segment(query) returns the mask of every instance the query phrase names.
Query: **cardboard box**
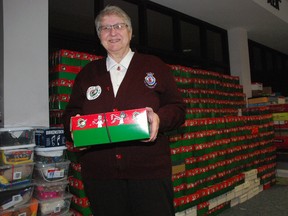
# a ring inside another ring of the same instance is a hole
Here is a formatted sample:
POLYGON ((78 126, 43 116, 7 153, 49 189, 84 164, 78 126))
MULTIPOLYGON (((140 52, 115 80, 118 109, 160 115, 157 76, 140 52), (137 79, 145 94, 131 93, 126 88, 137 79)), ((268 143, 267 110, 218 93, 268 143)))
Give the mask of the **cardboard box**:
POLYGON ((175 174, 185 172, 186 168, 185 170, 185 164, 180 164, 178 165, 173 165, 172 168, 172 174, 175 174))
POLYGON ((275 121, 273 122, 274 124, 273 123, 275 130, 276 133, 278 129, 279 130, 280 134, 283 129, 287 130, 288 128, 288 121, 286 120, 284 121, 275 121))
POLYGON ((257 169, 252 169, 250 170, 242 173, 245 175, 245 181, 249 181, 253 180, 257 178, 257 173, 258 173, 257 169))
POLYGON ((248 104, 257 104, 268 103, 269 102, 269 98, 267 97, 259 97, 255 98, 248 98, 248 104))
POLYGON ((261 90, 262 92, 263 88, 263 84, 262 83, 254 82, 255 83, 251 83, 251 90, 261 90))
POLYGON ((274 121, 288 121, 288 112, 283 112, 279 113, 272 113, 273 122, 274 121))
POLYGON ((217 205, 218 207, 218 202, 217 198, 212 198, 214 199, 211 199, 207 202, 209 202, 209 210, 215 208, 217 205))
POLYGON ((142 107, 141 109, 137 109, 120 111, 95 114, 79 116, 71 118, 72 124, 72 131, 74 142, 74 147, 79 147, 93 145, 104 144, 127 141, 136 140, 142 140, 149 139, 150 135, 146 109, 142 107))
POLYGON ((197 206, 194 206, 185 210, 186 216, 197 216, 197 206))
POLYGON ((225 203, 227 200, 226 194, 222 194, 224 195, 221 195, 216 198, 217 200, 218 205, 225 203))
POLYGON ((269 98, 269 102, 272 104, 285 104, 286 100, 285 97, 281 96, 270 96, 269 98))
POLYGON ((273 92, 272 91, 272 87, 269 86, 268 88, 268 86, 266 87, 263 86, 263 94, 267 95, 271 95, 273 92))
POLYGON ((288 131, 286 130, 274 130, 274 133, 275 137, 288 137, 288 131))
POLYGON ((271 104, 270 106, 269 104, 269 108, 271 112, 271 113, 275 113, 288 112, 288 104, 271 104))
POLYGON ((288 137, 286 136, 276 136, 273 140, 274 146, 278 147, 276 148, 279 149, 288 149, 288 137))
POLYGON ((247 193, 244 194, 239 197, 239 203, 242 203, 248 200, 248 196, 247 193))
POLYGON ((45 127, 41 128, 37 128, 35 132, 35 141, 37 146, 42 147, 54 147, 65 146, 66 142, 66 140, 64 134, 64 129, 62 128, 48 128, 45 127))
POLYGON ((226 200, 229 201, 230 201, 235 198, 235 191, 233 190, 229 191, 226 193, 226 200))
POLYGON ((230 206, 231 208, 239 204, 240 200, 239 201, 239 197, 236 197, 230 201, 230 206))
POLYGON ((252 97, 258 97, 263 96, 263 91, 261 90, 252 90, 252 97))

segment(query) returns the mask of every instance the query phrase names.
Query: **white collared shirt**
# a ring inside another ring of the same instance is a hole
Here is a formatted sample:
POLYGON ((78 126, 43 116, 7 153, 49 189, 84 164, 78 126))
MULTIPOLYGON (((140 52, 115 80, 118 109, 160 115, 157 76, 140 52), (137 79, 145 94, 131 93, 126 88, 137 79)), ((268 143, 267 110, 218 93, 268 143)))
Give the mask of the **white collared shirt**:
POLYGON ((108 57, 106 59, 106 63, 107 71, 110 72, 110 76, 113 88, 114 96, 116 97, 119 87, 121 84, 125 76, 130 63, 132 58, 134 54, 135 53, 130 50, 126 55, 121 61, 119 64, 112 59, 108 54, 108 57))

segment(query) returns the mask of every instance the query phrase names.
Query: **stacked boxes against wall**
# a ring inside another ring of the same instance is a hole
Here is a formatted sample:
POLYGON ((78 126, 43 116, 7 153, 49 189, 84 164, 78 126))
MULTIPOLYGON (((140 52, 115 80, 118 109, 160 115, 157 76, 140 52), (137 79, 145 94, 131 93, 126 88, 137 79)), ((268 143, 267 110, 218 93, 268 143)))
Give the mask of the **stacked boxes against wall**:
POLYGON ((82 183, 81 166, 79 160, 79 159, 83 153, 84 152, 78 149, 80 148, 77 148, 73 147, 73 143, 67 142, 66 144, 68 148, 68 157, 71 161, 71 165, 69 171, 69 189, 70 191, 73 195, 71 206, 71 211, 73 211, 74 215, 77 216, 88 216, 92 215, 92 211, 91 210, 89 201, 85 193, 84 188, 83 181, 82 183))
POLYGON ((275 135, 274 143, 277 148, 277 180, 279 184, 283 184, 287 185, 288 173, 288 119, 288 104, 272 104, 274 105, 269 105, 270 110, 272 114, 274 123, 275 135))
POLYGON ((50 116, 50 126, 56 127, 58 126, 62 127, 61 117, 68 103, 72 89, 73 84, 76 76, 85 65, 91 61, 98 59, 102 57, 87 53, 61 49, 56 51, 51 54, 49 62, 50 71, 49 76, 49 94, 50 116))
POLYGON ((0 196, 0 216, 21 215, 37 215, 38 201, 33 198, 33 194, 34 186, 32 182, 32 178, 34 166, 34 148, 35 144, 34 129, 29 127, 24 127, 20 128, 0 128, 0 196))
POLYGON ((179 89, 182 93, 187 105, 187 115, 185 124, 178 130, 170 133, 171 151, 173 164, 173 180, 175 197, 174 204, 178 216, 183 215, 189 216, 198 215, 215 215, 228 208, 244 201, 252 197, 275 182, 275 161, 276 155, 273 143, 274 131, 272 117, 268 107, 245 108, 245 97, 238 78, 213 72, 172 65, 171 67, 179 89))
POLYGON ((275 132, 275 140, 274 140, 276 147, 280 150, 288 149, 288 104, 276 104, 272 105, 269 105, 270 110, 272 114, 274 124, 275 132))
MULTIPOLYGON (((76 76, 85 65, 91 61, 102 58, 102 57, 87 53, 61 49, 56 51, 51 54, 50 59, 49 89, 50 119, 50 127, 63 127, 62 122, 62 115, 69 101, 71 92, 72 92, 72 87, 76 76)), ((83 185, 81 180, 80 165, 78 159, 81 153, 78 149, 73 147, 73 143, 67 143, 66 144, 68 148, 67 151, 68 158, 70 162, 68 182, 69 182, 69 190, 72 195, 73 193, 70 210, 76 215, 92 215, 89 205, 89 203, 84 192, 83 185)))

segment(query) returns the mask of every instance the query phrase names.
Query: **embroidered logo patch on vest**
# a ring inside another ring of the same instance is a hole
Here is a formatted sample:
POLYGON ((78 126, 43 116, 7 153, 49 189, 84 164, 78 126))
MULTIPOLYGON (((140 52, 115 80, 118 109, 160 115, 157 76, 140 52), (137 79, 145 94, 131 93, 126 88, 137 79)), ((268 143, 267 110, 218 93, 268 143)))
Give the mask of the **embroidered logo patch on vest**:
POLYGON ((88 100, 94 100, 99 97, 102 91, 101 87, 99 85, 97 86, 91 86, 87 89, 86 96, 88 100))
POLYGON ((144 80, 145 85, 149 88, 154 88, 157 84, 156 79, 153 75, 155 74, 151 72, 149 72, 145 74, 147 74, 147 75, 144 80))

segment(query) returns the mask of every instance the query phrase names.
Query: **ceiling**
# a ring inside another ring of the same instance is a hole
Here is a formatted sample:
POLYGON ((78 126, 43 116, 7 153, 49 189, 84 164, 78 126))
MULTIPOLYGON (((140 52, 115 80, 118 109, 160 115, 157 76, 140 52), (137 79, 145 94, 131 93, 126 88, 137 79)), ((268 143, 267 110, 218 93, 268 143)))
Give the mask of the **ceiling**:
POLYGON ((175 10, 219 27, 228 30, 235 28, 243 28, 247 30, 248 39, 252 40, 256 42, 276 50, 288 55, 288 0, 283 0, 280 3, 280 10, 278 10, 273 7, 264 0, 260 3, 267 5, 266 9, 255 2, 262 0, 188 0, 151 0, 151 1, 175 10), (284 12, 282 5, 286 7, 284 12), (282 16, 279 16, 280 11, 282 16))

